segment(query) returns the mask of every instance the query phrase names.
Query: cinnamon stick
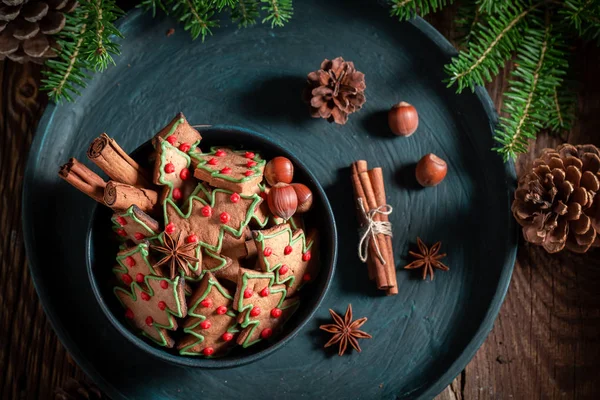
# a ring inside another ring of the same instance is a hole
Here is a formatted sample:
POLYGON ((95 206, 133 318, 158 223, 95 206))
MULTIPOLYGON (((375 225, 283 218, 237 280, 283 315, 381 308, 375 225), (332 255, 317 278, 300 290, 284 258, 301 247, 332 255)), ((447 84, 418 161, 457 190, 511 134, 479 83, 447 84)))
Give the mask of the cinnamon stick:
MULTIPOLYGON (((363 204, 366 209, 367 207, 367 200, 364 191, 360 182, 359 173, 367 171, 367 162, 363 160, 360 160, 352 164, 352 181, 354 190, 355 200, 357 203, 359 198, 362 199, 363 204)), ((374 280, 375 276, 375 268, 374 261, 372 257, 368 257, 367 262, 368 276, 370 280, 374 280)), ((363 226, 367 223, 362 213, 358 212, 359 219, 360 219, 359 223, 363 226)), ((358 211, 358 204, 357 209, 358 211)))
POLYGON ((114 181, 138 187, 152 187, 149 172, 144 169, 123 150, 114 139, 110 138, 106 133, 103 133, 90 144, 87 153, 88 158, 97 165, 114 181))
MULTIPOLYGON (((377 247, 383 258, 385 260, 388 253, 387 247, 387 243, 383 234, 377 234, 374 239, 370 241, 370 247, 372 247, 372 251, 369 256, 375 258, 375 279, 378 289, 383 290, 387 290, 392 286, 388 279, 387 266, 379 259, 377 247)), ((361 183, 363 189, 368 203, 366 208, 369 210, 377 208, 377 203, 376 201, 372 183, 368 172, 360 172, 359 176, 361 183)), ((372 218, 376 221, 381 221, 381 216, 377 214, 372 218)), ((376 182, 375 185, 383 185, 383 182, 376 182)))
POLYGON ((67 163, 60 167, 59 172, 59 176, 65 180, 77 189, 86 194, 98 202, 105 204, 104 203, 103 199, 106 182, 101 177, 74 158, 70 158, 67 163))
MULTIPOLYGON (((392 238, 389 236, 384 235, 387 253, 385 257, 386 261, 386 265, 385 266, 387 275, 387 279, 391 286, 387 291, 387 295, 393 295, 398 294, 395 260, 393 251, 392 238)), ((372 183, 377 207, 383 206, 387 204, 382 168, 374 168, 368 172, 372 183)), ((379 214, 380 220, 385 222, 389 222, 389 219, 387 215, 379 214)))
POLYGON ((123 211, 134 205, 144 212, 152 214, 154 208, 158 201, 158 193, 149 189, 137 188, 127 184, 113 181, 109 181, 106 186, 104 192, 104 203, 114 210, 123 211))

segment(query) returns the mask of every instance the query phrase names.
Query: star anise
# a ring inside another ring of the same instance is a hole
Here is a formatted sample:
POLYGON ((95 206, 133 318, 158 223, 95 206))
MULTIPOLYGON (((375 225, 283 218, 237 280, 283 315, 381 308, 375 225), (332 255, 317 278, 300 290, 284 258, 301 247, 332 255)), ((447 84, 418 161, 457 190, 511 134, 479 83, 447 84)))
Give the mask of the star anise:
POLYGON ((446 253, 438 254, 441 246, 441 242, 436 243, 428 249, 426 245, 422 242, 420 238, 417 238, 417 244, 419 248, 420 254, 410 251, 408 253, 416 259, 416 260, 405 266, 404 269, 415 269, 423 267, 423 279, 425 280, 429 273, 432 281, 434 278, 434 268, 446 271, 450 268, 438 260, 446 256, 446 253))
POLYGON ((329 311, 335 323, 333 324, 322 325, 318 328, 335 335, 325 344, 325 348, 329 347, 339 342, 339 356, 343 355, 347 348, 348 343, 358 352, 362 352, 357 339, 369 339, 373 337, 367 333, 360 330, 359 329, 367 320, 366 316, 355 321, 352 321, 352 307, 349 303, 344 319, 343 319, 331 309, 329 311))
POLYGON ((191 274, 187 263, 198 263, 201 261, 196 257, 189 255, 190 252, 193 252, 198 245, 197 243, 183 243, 183 239, 180 231, 175 241, 171 235, 170 235, 165 232, 163 236, 163 246, 157 245, 150 245, 150 249, 158 252, 164 254, 164 257, 154 265, 155 269, 167 263, 170 263, 170 279, 174 279, 177 271, 177 267, 181 268, 188 276, 191 274))

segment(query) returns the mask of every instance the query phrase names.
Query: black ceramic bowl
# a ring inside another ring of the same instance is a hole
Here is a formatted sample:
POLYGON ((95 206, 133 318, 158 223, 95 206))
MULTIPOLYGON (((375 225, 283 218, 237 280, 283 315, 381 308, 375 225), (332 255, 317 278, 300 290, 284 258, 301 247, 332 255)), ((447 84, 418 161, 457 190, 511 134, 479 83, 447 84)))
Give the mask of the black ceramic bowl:
MULTIPOLYGON (((201 130, 203 138, 201 146, 204 151, 213 146, 227 146, 239 149, 256 150, 264 159, 270 159, 276 156, 285 156, 293 162, 295 168, 294 181, 306 184, 313 192, 313 207, 305 216, 306 226, 318 229, 320 236, 320 272, 316 280, 301 290, 302 303, 298 310, 286 324, 283 331, 276 337, 269 341, 264 341, 245 349, 240 346, 224 357, 211 359, 179 355, 175 349, 168 349, 159 347, 135 332, 125 320, 122 307, 112 292, 114 279, 112 270, 118 245, 114 242, 110 219, 112 212, 107 207, 97 206, 88 230, 87 250, 87 267, 93 291, 103 311, 117 330, 140 349, 161 359, 178 365, 207 368, 226 368, 250 363, 268 355, 288 344, 293 338, 310 320, 326 294, 333 276, 337 255, 337 235, 333 213, 323 189, 312 174, 297 157, 265 136, 245 129, 225 126, 212 126, 201 130)), ((143 165, 148 165, 152 147, 149 140, 133 152, 131 156, 143 165)))

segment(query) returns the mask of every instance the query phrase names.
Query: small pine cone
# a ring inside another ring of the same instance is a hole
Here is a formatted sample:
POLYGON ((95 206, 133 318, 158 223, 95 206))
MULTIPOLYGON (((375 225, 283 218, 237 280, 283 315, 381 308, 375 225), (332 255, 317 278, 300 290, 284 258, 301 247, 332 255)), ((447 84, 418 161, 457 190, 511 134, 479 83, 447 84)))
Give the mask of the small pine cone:
POLYGON ((55 394, 55 400, 93 400, 108 399, 95 385, 69 378, 63 387, 58 389, 55 394))
POLYGON ((24 63, 29 61, 41 64, 48 58, 56 57, 59 46, 52 36, 62 31, 65 26, 66 20, 65 14, 71 13, 78 5, 77 0, 0 0, 0 60, 7 58, 20 63, 24 63))
POLYGON ((592 246, 598 246, 600 241, 596 240, 599 223, 600 211, 596 195, 600 187, 600 150, 592 145, 575 146, 568 144, 564 144, 555 149, 544 149, 539 158, 534 161, 532 171, 520 179, 512 206, 513 215, 522 227, 524 238, 529 242, 542 246, 550 253, 557 253, 565 248, 578 253, 584 253, 592 246))
POLYGON ((353 62, 347 62, 341 57, 331 60, 325 59, 321 65, 321 69, 308 74, 308 86, 304 93, 304 100, 310 104, 311 117, 318 118, 325 118, 330 122, 334 122, 344 125, 347 121, 348 115, 361 109, 366 100, 364 93, 366 87, 364 73, 355 70, 353 62))

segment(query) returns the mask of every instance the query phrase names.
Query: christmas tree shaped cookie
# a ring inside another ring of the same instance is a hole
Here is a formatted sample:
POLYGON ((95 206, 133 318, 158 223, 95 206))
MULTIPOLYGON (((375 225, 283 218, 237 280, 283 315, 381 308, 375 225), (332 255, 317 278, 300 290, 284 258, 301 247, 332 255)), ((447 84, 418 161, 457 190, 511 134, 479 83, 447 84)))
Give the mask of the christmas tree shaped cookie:
POLYGON ((276 283, 287 285, 287 292, 290 297, 306 283, 314 279, 316 275, 318 264, 313 257, 313 249, 316 241, 312 238, 307 240, 302 229, 292 230, 288 224, 281 224, 266 230, 253 231, 254 240, 257 250, 259 265, 263 271, 275 273, 276 283))
POLYGON ((194 196, 190 197, 190 206, 188 212, 184 213, 169 199, 165 200, 165 226, 176 232, 182 232, 187 243, 196 242, 200 245, 216 253, 221 251, 224 233, 228 232, 236 237, 240 236, 254 215, 255 208, 263 200, 257 195, 241 195, 237 193, 220 189, 215 189, 208 195, 209 201, 194 196))
POLYGON ((153 267, 153 263, 149 256, 149 245, 146 243, 141 243, 133 247, 126 248, 118 252, 116 258, 118 266, 113 269, 114 274, 127 286, 129 286, 134 282, 144 285, 146 276, 153 275, 162 276, 162 272, 160 270, 153 267))
POLYGON ((124 212, 113 214, 112 221, 114 225, 113 230, 120 236, 131 240, 137 244, 156 236, 159 230, 159 223, 154 219, 134 205, 133 205, 124 212))
POLYGON ((125 317, 146 336, 151 339, 159 345, 171 348, 175 343, 168 333, 169 330, 173 331, 177 330, 177 321, 175 317, 182 318, 187 315, 187 308, 185 300, 183 280, 179 276, 172 281, 166 278, 151 276, 146 276, 144 279, 146 290, 136 283, 132 284, 130 290, 119 287, 114 288, 115 294, 125 309, 125 317))
POLYGON ((180 112, 174 117, 172 121, 159 132, 153 139, 153 144, 155 148, 158 148, 160 140, 164 140, 184 153, 193 152, 199 144, 202 138, 199 132, 188 123, 184 115, 180 112))
POLYGON ((235 339, 238 333, 236 318, 237 314, 232 308, 233 298, 227 289, 223 287, 211 273, 207 271, 188 302, 189 306, 188 317, 183 325, 186 335, 179 342, 177 347, 181 355, 202 355, 208 357, 214 357, 222 355, 235 344, 235 339))
POLYGON ((155 184, 165 186, 161 196, 161 202, 166 199, 170 199, 178 204, 183 204, 188 197, 191 196, 196 188, 197 183, 192 176, 190 156, 173 146, 168 141, 158 138, 157 156, 154 171, 154 176, 153 180, 155 184))
POLYGON ((250 231, 247 227, 240 237, 235 237, 229 233, 225 233, 221 250, 221 255, 231 260, 231 264, 227 268, 223 268, 215 272, 214 275, 219 279, 225 279, 232 282, 237 282, 241 261, 248 257, 248 250, 245 242, 252 237, 250 231))
POLYGON ((256 153, 247 151, 237 151, 226 148, 221 148, 213 147, 209 153, 191 153, 190 155, 198 161, 194 174, 195 177, 208 183, 209 185, 243 194, 252 194, 256 193, 258 184, 262 181, 265 162, 256 153))
POLYGON ((277 306, 273 306, 279 298, 280 294, 276 293, 269 301, 265 301, 260 313, 256 317, 252 317, 252 310, 245 311, 245 315, 238 316, 238 321, 244 328, 240 333, 237 339, 238 344, 245 348, 263 340, 268 339, 274 334, 281 330, 284 324, 293 314, 297 309, 300 303, 298 298, 285 299, 282 303, 277 306))

